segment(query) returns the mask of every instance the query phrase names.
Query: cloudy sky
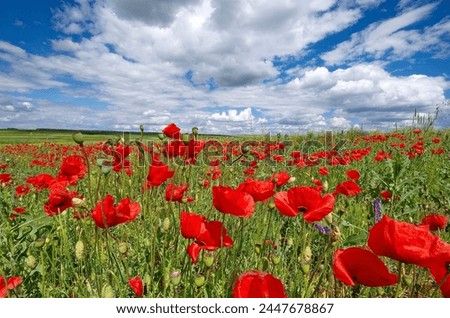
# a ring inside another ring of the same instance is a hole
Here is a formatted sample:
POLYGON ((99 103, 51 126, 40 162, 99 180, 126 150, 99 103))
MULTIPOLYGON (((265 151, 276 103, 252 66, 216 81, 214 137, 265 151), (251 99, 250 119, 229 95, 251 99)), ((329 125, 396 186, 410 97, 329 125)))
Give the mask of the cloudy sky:
POLYGON ((208 133, 298 133, 308 131, 338 130, 361 126, 365 129, 390 129, 410 122, 415 109, 422 114, 433 113, 437 105, 442 109, 439 126, 450 127, 450 11, 447 0, 435 1, 407 0, 212 0, 17 0, 0 2, 0 128, 51 128, 137 130, 142 123, 147 131, 158 131, 172 121, 187 132, 193 125, 208 133))

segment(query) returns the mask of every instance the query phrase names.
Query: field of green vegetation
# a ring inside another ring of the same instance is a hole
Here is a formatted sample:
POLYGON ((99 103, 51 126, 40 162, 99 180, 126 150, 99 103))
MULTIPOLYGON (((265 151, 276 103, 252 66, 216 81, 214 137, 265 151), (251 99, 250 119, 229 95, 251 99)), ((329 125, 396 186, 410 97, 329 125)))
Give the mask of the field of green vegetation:
POLYGON ((450 297, 450 236, 448 222, 450 207, 450 131, 423 127, 406 128, 389 132, 329 132, 290 136, 218 137, 201 135, 196 128, 184 133, 172 122, 159 134, 148 134, 143 131, 127 134, 39 130, 35 131, 0 130, 0 297, 375 297, 450 297))

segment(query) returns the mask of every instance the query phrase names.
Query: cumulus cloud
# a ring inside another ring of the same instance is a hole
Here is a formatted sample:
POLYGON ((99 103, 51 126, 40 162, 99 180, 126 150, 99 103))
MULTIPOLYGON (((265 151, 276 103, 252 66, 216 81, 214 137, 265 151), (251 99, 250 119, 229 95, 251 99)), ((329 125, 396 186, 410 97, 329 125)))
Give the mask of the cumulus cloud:
POLYGON ((350 62, 354 62, 367 55, 373 58, 378 59, 385 57, 391 60, 397 60, 407 58, 427 48, 433 47, 436 54, 444 54, 448 56, 448 50, 449 46, 445 40, 446 36, 450 35, 450 20, 444 19, 437 23, 422 30, 414 29, 405 29, 427 17, 436 7, 438 3, 430 3, 419 7, 405 11, 393 18, 380 22, 376 22, 368 26, 365 30, 353 34, 350 40, 341 43, 333 50, 322 54, 321 57, 328 65, 341 65, 350 62))
POLYGON ((408 28, 428 15, 434 9, 433 5, 426 5, 403 11, 395 18, 373 24, 321 57, 328 63, 324 66, 303 65, 287 70, 289 78, 279 80, 280 71, 273 63, 274 59, 288 60, 302 55, 309 46, 356 23, 364 15, 364 11, 380 4, 383 0, 250 1, 177 0, 167 1, 77 0, 54 11, 54 26, 63 34, 51 41, 53 52, 45 56, 32 54, 11 43, 0 41, 0 59, 6 67, 0 67, 0 91, 9 96, 0 105, 0 114, 14 127, 40 127, 45 124, 52 127, 103 129, 137 129, 141 123, 149 130, 158 131, 170 122, 175 122, 185 131, 196 125, 203 132, 239 133, 269 131, 297 132, 309 130, 346 129, 359 122, 372 127, 408 119, 416 107, 426 111, 445 100, 444 91, 449 88, 448 79, 415 74, 399 77, 388 73, 382 63, 361 61, 361 55, 384 56, 405 56, 407 50, 400 43, 407 43, 412 51, 433 46, 437 53, 443 50, 434 43, 448 33, 449 21, 445 20, 421 31, 408 28), (73 102, 62 103, 42 98, 48 90, 73 98, 73 102), (34 116, 25 116, 26 106, 22 102, 29 102, 34 116), (340 68, 331 68, 328 64, 338 64, 340 68), (17 97, 18 93, 24 94, 28 99, 17 97), (341 64, 351 59, 351 65, 341 64), (54 117, 55 112, 65 115, 54 117))

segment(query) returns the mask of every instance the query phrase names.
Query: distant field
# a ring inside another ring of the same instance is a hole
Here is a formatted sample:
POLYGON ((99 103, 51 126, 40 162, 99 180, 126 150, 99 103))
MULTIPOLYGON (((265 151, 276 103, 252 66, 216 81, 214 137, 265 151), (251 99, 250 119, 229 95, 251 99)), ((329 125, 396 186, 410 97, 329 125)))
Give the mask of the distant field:
MULTIPOLYGON (((3 129, 0 132, 0 145, 11 144, 17 144, 26 143, 33 144, 45 142, 52 142, 73 144, 72 133, 76 131, 66 130, 27 130, 3 129)), ((117 136, 121 136, 128 135, 130 139, 140 138, 140 133, 117 132, 91 131, 82 131, 86 142, 98 142, 107 140, 109 138, 113 138, 117 136)), ((157 133, 144 133, 145 139, 157 139, 157 133)))

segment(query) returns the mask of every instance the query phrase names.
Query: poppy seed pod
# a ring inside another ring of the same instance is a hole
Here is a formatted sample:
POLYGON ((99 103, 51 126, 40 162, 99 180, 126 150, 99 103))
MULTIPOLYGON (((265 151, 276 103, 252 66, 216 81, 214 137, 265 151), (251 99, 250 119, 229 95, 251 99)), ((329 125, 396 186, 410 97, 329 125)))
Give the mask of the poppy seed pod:
POLYGON ((200 274, 196 274, 194 280, 195 283, 197 287, 200 287, 204 285, 205 283, 205 276, 204 276, 200 274))
POLYGON ((84 137, 82 133, 80 132, 76 132, 72 134, 72 137, 75 142, 80 145, 83 145, 84 141, 84 137))
POLYGON ((181 279, 181 272, 179 271, 173 271, 170 275, 170 279, 171 285, 172 283, 175 287, 176 286, 180 283, 181 279))

